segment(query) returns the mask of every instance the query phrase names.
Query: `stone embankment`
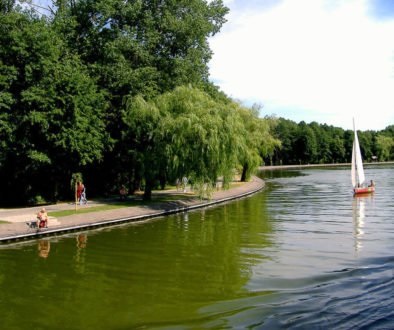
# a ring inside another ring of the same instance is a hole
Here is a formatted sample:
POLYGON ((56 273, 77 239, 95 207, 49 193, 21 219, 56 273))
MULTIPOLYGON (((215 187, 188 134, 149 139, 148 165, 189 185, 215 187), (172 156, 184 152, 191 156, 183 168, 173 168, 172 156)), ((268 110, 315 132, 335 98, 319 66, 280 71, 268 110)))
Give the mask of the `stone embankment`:
MULTIPOLYGON (((124 207, 105 211, 96 211, 85 213, 78 212, 78 210, 72 215, 56 218, 49 216, 48 228, 37 229, 29 227, 26 223, 35 219, 36 215, 41 208, 39 207, 12 209, 0 209, 0 220, 7 223, 0 223, 0 244, 8 243, 20 240, 34 239, 45 236, 58 235, 73 231, 79 231, 130 222, 143 221, 154 218, 175 213, 184 212, 195 209, 206 207, 244 197, 260 191, 264 186, 264 181, 254 176, 250 182, 236 184, 231 189, 215 191, 212 196, 211 200, 200 200, 194 194, 190 193, 190 198, 177 200, 176 197, 172 197, 173 201, 153 203, 149 205, 124 207)), ((75 205, 71 203, 64 203, 45 206, 50 216, 53 211, 70 210, 75 209, 75 205)), ((93 208, 99 206, 106 205, 106 203, 94 201, 90 201, 87 205, 78 206, 78 209, 87 208, 93 208)), ((180 193, 175 190, 156 193, 160 194, 167 194, 175 196, 180 193)))

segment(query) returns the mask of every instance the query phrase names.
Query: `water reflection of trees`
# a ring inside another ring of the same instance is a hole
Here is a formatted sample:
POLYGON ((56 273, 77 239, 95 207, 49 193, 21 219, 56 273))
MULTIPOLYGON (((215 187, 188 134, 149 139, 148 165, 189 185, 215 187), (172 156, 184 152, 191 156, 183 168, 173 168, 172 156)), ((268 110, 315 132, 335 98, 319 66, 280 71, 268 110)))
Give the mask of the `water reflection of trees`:
MULTIPOLYGON (((68 305, 77 301, 78 292, 83 292, 84 306, 79 306, 76 318, 84 318, 87 325, 87 318, 92 317, 90 310, 106 310, 116 322, 117 326, 132 326, 148 322, 157 323, 173 320, 197 318, 201 308, 214 302, 232 299, 244 294, 243 289, 250 278, 252 266, 260 262, 264 257, 258 251, 271 245, 272 229, 267 217, 264 196, 260 195, 237 201, 218 207, 175 215, 169 218, 103 232, 89 237, 89 247, 83 260, 85 272, 79 272, 80 266, 74 268, 75 272, 88 278, 78 278, 75 282, 73 302, 64 302, 68 305)), ((74 262, 83 262, 79 256, 74 262)), ((114 326, 109 319, 108 327, 114 326)))
POLYGON ((290 178, 302 176, 303 176, 307 175, 300 170, 294 169, 266 169, 262 168, 257 175, 261 178, 265 180, 280 178, 290 178))
POLYGON ((61 324, 73 324, 78 328, 98 326, 97 320, 100 319, 99 328, 128 328, 140 325, 185 321, 201 318, 200 311, 205 307, 214 303, 238 298, 244 294, 245 286, 250 279, 253 266, 262 262, 264 248, 272 245, 272 227, 267 215, 264 193, 217 207, 199 210, 137 225, 130 225, 89 234, 89 242, 85 233, 63 239, 53 245, 45 266, 38 264, 34 267, 28 267, 25 277, 41 281, 30 297, 25 294, 26 306, 34 302, 37 292, 46 299, 45 304, 50 306, 52 318, 39 317, 45 321, 48 328, 61 324), (61 305, 57 303, 61 296, 61 305))

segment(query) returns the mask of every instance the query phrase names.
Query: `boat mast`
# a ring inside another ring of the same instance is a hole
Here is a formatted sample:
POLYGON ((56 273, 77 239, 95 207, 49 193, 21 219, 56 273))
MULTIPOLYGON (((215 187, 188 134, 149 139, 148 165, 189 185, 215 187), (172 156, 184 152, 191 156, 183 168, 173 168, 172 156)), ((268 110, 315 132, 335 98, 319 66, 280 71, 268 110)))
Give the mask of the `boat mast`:
POLYGON ((352 158, 352 182, 354 187, 357 184, 361 185, 365 182, 365 178, 362 160, 359 142, 355 125, 354 117, 353 119, 354 135, 353 149, 352 158), (353 174, 357 178, 358 179, 353 181, 353 176, 353 174), (353 166, 355 166, 354 171, 355 175, 353 172, 353 166))

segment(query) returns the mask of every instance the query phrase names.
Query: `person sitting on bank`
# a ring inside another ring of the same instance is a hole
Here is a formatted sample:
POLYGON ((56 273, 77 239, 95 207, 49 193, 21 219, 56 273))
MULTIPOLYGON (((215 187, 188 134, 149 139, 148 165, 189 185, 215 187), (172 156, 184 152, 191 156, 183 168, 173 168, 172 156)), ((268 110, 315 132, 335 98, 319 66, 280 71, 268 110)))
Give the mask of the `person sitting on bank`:
POLYGON ((38 212, 37 217, 37 227, 40 228, 48 228, 48 216, 45 208, 43 208, 38 212))

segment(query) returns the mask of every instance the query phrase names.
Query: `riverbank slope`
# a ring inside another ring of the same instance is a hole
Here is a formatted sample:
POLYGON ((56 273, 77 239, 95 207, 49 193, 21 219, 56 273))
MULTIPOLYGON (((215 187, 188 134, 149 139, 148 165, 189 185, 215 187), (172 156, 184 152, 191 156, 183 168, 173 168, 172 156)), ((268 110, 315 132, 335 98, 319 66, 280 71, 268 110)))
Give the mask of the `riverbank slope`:
MULTIPOLYGON (((35 216, 41 207, 22 208, 14 209, 0 209, 0 220, 7 222, 0 224, 0 243, 9 243, 20 240, 33 239, 44 236, 59 235, 72 231, 84 230, 130 222, 143 221, 153 218, 175 213, 188 211, 193 209, 206 207, 225 202, 250 195, 263 189, 264 185, 264 181, 254 176, 250 182, 238 183, 227 190, 219 190, 214 192, 211 200, 200 200, 194 194, 189 193, 190 197, 176 199, 180 193, 175 190, 157 191, 156 194, 165 195, 172 195, 171 201, 165 202, 152 203, 148 205, 123 207, 104 211, 95 211, 87 213, 83 213, 77 210, 70 215, 57 218, 51 217, 51 212, 66 210, 73 210, 76 206, 72 203, 64 203, 45 206, 50 216, 48 228, 38 230, 30 227, 25 223, 35 219, 35 216)), ((96 207, 111 204, 106 202, 89 201, 88 205, 78 206, 78 210, 96 207)))

